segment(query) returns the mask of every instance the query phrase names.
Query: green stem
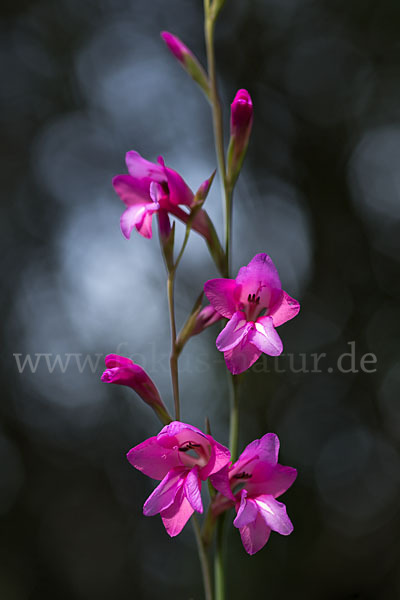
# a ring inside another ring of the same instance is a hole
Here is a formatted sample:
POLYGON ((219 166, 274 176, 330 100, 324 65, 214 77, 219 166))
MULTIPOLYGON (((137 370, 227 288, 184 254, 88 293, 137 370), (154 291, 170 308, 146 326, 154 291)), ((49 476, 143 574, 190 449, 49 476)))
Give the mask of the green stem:
POLYGON ((205 35, 208 71, 210 86, 210 101, 212 110, 214 134, 215 145, 218 164, 222 187, 223 203, 225 214, 225 257, 226 263, 224 276, 229 278, 230 262, 231 215, 232 194, 232 190, 228 183, 226 173, 222 112, 217 85, 215 60, 214 45, 214 38, 215 18, 210 9, 210 4, 208 0, 204 0, 205 24, 205 35))
POLYGON ((231 454, 231 458, 232 462, 236 461, 238 452, 238 443, 239 421, 239 391, 240 375, 231 375, 231 382, 230 405, 230 432, 229 445, 231 454))
POLYGON ((169 307, 171 334, 171 348, 170 365, 175 411, 175 420, 180 420, 180 405, 179 390, 178 367, 178 358, 176 350, 176 328, 174 304, 174 291, 175 269, 171 269, 168 275, 167 286, 168 303, 169 307))
POLYGON ((205 595, 205 600, 213 600, 211 577, 209 561, 208 557, 202 537, 200 527, 197 519, 197 515, 193 514, 192 519, 193 526, 195 534, 201 566, 203 578, 204 591, 205 595))
POLYGON ((224 563, 224 534, 225 512, 217 519, 216 532, 216 542, 214 562, 214 572, 215 594, 215 600, 225 600, 225 586, 224 563))

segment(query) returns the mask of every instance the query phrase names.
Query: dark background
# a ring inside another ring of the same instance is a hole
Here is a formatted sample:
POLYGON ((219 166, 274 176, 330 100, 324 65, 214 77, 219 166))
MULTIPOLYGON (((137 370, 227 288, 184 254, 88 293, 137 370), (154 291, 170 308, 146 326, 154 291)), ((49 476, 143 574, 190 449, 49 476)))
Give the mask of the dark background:
MULTIPOLYGON (((171 408, 168 362, 169 338, 164 271, 156 235, 150 242, 135 234, 128 243, 118 230, 122 204, 111 188, 111 176, 125 172, 124 153, 134 148, 152 161, 159 154, 195 188, 216 168, 208 104, 161 42, 158 32, 165 29, 179 35, 204 62, 201 1, 189 0, 29 0, 2 4, 0 59, 1 182, 3 214, 1 228, 3 367, 0 436, 0 597, 5 600, 69 600, 202 598, 202 589, 191 526, 174 540, 168 538, 158 517, 144 518, 140 510, 154 483, 128 465, 124 453, 160 428, 151 411, 129 390, 100 383, 104 355, 113 351, 133 358, 148 370, 171 408), (28 355, 42 355, 36 369, 19 369, 14 354, 28 355), (77 368, 76 355, 90 356, 94 363, 77 368), (65 369, 52 363, 58 354, 64 365, 67 352, 73 356, 65 369)), ((400 133, 400 6, 397 0, 227 0, 216 32, 216 50, 226 125, 235 90, 245 86, 252 95, 255 112, 253 135, 235 196, 233 256, 234 272, 259 252, 268 252, 278 266, 284 289, 302 302, 301 315, 278 330, 291 357, 257 362, 242 391, 240 447, 271 430, 281 438, 281 462, 298 468, 298 481, 282 498, 296 527, 290 538, 272 534, 267 546, 254 557, 246 556, 235 528, 229 528, 228 598, 389 599, 400 597, 399 558, 400 411, 398 402, 400 309, 399 305, 400 133), (375 353, 375 373, 365 373, 358 367, 364 353, 375 353), (316 374, 301 362, 322 351, 327 354, 316 374), (343 358, 346 374, 337 369, 337 358, 352 347, 357 363, 343 358)), ((181 360, 183 419, 202 428, 207 413, 215 437, 227 444, 228 403, 224 362, 214 345, 218 327, 190 341, 181 360)), ((201 238, 193 234, 178 277, 177 312, 181 324, 205 280, 217 276, 201 238)), ((206 205, 220 233, 223 227, 217 181, 206 205)))

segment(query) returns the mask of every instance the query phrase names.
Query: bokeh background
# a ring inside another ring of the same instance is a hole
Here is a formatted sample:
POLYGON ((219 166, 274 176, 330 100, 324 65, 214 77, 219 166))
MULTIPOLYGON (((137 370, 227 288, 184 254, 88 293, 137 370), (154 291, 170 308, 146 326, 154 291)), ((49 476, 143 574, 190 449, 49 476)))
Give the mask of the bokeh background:
MULTIPOLYGON (((152 161, 159 154, 195 188, 216 168, 209 106, 163 44, 158 33, 165 29, 179 35, 204 62, 201 0, 18 0, 2 3, 0 55, 0 93, 2 204, 1 230, 3 366, 0 436, 0 597, 5 600, 201 599, 202 589, 191 526, 174 540, 168 538, 158 518, 144 519, 140 508, 155 484, 128 465, 124 453, 160 428, 152 413, 130 390, 100 383, 104 355, 112 351, 137 359, 153 376, 168 406, 172 406, 168 365, 169 337, 164 270, 156 237, 150 242, 135 234, 128 243, 118 230, 122 205, 111 186, 112 175, 125 172, 124 153, 134 148, 152 161)), ((279 269, 284 288, 303 304, 299 317, 279 329, 289 357, 258 363, 243 384, 240 447, 271 430, 280 435, 282 463, 298 467, 298 481, 283 497, 296 529, 288 539, 273 533, 266 547, 251 559, 244 553, 237 530, 229 530, 228 598, 370 599, 389 600, 400 597, 399 560, 400 413, 399 409, 400 257, 400 6, 397 0, 227 0, 217 28, 216 47, 226 125, 229 119, 229 105, 239 87, 250 89, 255 109, 254 131, 234 202, 234 270, 247 263, 256 252, 269 252, 279 269), (352 347, 359 372, 340 372, 336 360, 352 347), (319 373, 304 371, 302 360, 323 352, 319 373), (376 355, 376 373, 366 373, 358 367, 365 352, 376 355)), ((215 437, 227 444, 228 402, 224 362, 214 345, 218 327, 191 340, 180 362, 184 419, 202 428, 207 414, 215 437)), ((181 324, 205 280, 217 276, 202 239, 193 234, 178 277, 177 314, 181 324)), ((219 232, 223 233, 218 181, 206 202, 219 232)))

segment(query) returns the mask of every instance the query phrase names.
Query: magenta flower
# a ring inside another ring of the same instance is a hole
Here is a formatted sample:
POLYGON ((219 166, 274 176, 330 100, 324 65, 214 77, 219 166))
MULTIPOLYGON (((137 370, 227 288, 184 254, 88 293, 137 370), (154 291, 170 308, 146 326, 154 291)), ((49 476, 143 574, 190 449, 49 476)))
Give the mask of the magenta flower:
POLYGON ((275 328, 296 316, 300 309, 299 303, 283 291, 277 271, 270 257, 265 254, 257 254, 248 265, 240 269, 236 279, 215 279, 207 281, 204 287, 205 293, 211 304, 221 315, 229 319, 229 321, 216 340, 217 348, 223 352, 228 369, 235 375, 248 369, 259 357, 263 352, 272 356, 277 356, 282 353, 283 347, 281 340, 275 328))
POLYGON ((100 379, 104 382, 124 385, 134 390, 141 398, 146 403, 154 410, 163 423, 170 423, 172 420, 165 406, 155 385, 144 369, 129 359, 115 354, 108 354, 105 359, 106 368, 100 379))
POLYGON ((213 507, 215 516, 235 504, 237 515, 233 523, 239 530, 245 550, 251 555, 259 551, 268 541, 271 531, 275 531, 283 535, 289 535, 293 530, 293 526, 287 514, 285 505, 275 500, 292 485, 297 475, 296 469, 278 464, 279 440, 277 435, 270 433, 249 444, 231 468, 225 466, 215 477, 213 483, 229 500, 225 500, 220 494, 214 499, 213 507))
POLYGON ((230 454, 229 450, 214 440, 210 435, 206 435, 196 428, 190 425, 175 421, 162 429, 158 435, 150 438, 130 450, 127 456, 130 463, 145 474, 161 482, 145 502, 143 512, 146 517, 160 514, 167 532, 172 538, 180 533, 194 511, 202 513, 203 509, 201 494, 201 483, 209 477, 213 478, 215 474, 228 464, 230 460, 230 454))
MULTIPOLYGON (((183 210, 180 205, 191 207, 194 200, 194 194, 179 174, 165 165, 162 157, 158 157, 158 163, 152 163, 144 159, 136 151, 131 151, 126 154, 126 162, 129 173, 128 175, 118 175, 113 178, 113 187, 127 208, 120 218, 121 231, 128 240, 134 227, 145 238, 152 238, 152 220, 154 213, 158 215, 160 230, 161 234, 167 237, 171 229, 169 215, 170 213, 186 223, 189 217, 189 213, 183 210)), ((207 214, 202 210, 198 210, 192 224, 192 228, 209 240, 211 236, 209 221, 207 214)))

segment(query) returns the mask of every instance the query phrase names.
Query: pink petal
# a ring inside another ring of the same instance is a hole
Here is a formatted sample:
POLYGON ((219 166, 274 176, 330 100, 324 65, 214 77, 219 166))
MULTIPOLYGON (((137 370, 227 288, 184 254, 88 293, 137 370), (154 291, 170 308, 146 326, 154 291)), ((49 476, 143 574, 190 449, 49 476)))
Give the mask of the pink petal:
POLYGON ((112 181, 114 189, 126 206, 130 206, 138 204, 144 204, 151 201, 149 191, 150 193, 150 186, 151 180, 139 180, 134 178, 130 175, 116 175, 112 181))
POLYGON ((260 309, 264 307, 268 308, 271 305, 275 303, 277 297, 279 297, 281 289, 281 284, 276 267, 269 256, 266 254, 257 254, 250 262, 247 266, 245 266, 240 269, 236 278, 236 283, 241 286, 240 301, 246 305, 248 302, 248 296, 253 294, 257 297, 260 297, 259 305, 260 309))
POLYGON ((127 455, 127 459, 134 467, 148 476, 158 480, 163 479, 168 472, 173 468, 182 466, 180 460, 178 450, 166 448, 160 444, 157 437, 151 437, 130 450, 127 455))
POLYGON ((256 498, 255 501, 262 516, 265 522, 272 530, 284 535, 289 535, 293 530, 293 526, 287 514, 285 505, 279 502, 271 496, 267 495, 261 495, 256 498))
POLYGON ((127 208, 121 216, 120 220, 120 224, 121 230, 125 238, 129 240, 133 228, 137 226, 138 228, 142 226, 144 219, 146 215, 146 205, 134 205, 127 208))
POLYGON ((248 336, 249 342, 253 343, 260 351, 272 356, 277 356, 281 354, 283 350, 283 345, 279 336, 274 327, 273 322, 271 317, 267 316, 259 318, 255 324, 255 328, 251 330, 248 336))
POLYGON ((252 555, 262 549, 269 539, 271 528, 266 523, 260 513, 258 513, 255 521, 239 529, 244 548, 248 554, 252 555))
POLYGON ((190 206, 193 201, 194 195, 192 191, 188 186, 180 175, 175 171, 169 168, 165 167, 165 172, 168 184, 169 194, 169 199, 171 203, 177 205, 181 204, 190 206))
POLYGON ((165 444, 166 438, 170 438, 168 444, 177 444, 179 445, 190 439, 196 439, 200 444, 208 443, 207 437, 197 428, 189 424, 184 423, 180 421, 174 421, 162 428, 157 437, 159 442, 165 444))
POLYGON ((203 513, 203 508, 201 496, 201 484, 197 467, 190 470, 185 479, 184 488, 184 493, 192 508, 199 513, 203 513))
POLYGON ((246 482, 246 488, 251 496, 263 494, 269 495, 275 498, 278 497, 286 491, 293 483, 297 476, 297 470, 293 468, 277 464, 274 466, 258 461, 253 470, 251 479, 246 482))
POLYGON ((227 465, 221 469, 221 470, 210 476, 210 480, 214 488, 218 491, 224 496, 230 499, 235 503, 235 498, 231 491, 229 475, 229 465, 227 465))
POLYGON ((205 293, 212 306, 223 316, 230 319, 237 310, 239 301, 240 288, 236 285, 236 281, 232 279, 215 279, 205 282, 204 289, 205 293))
POLYGON ((238 528, 241 528, 255 521, 257 517, 258 511, 257 506, 253 500, 247 498, 247 492, 243 489, 241 492, 241 498, 239 508, 237 511, 237 515, 233 522, 233 525, 238 528))
POLYGON ((241 342, 248 332, 252 325, 247 322, 245 314, 240 311, 236 311, 225 327, 221 332, 217 338, 216 343, 217 349, 224 352, 236 347, 241 342))
POLYGON ((243 470, 245 464, 246 464, 251 460, 257 459, 265 463, 275 466, 277 463, 280 445, 278 436, 273 433, 268 433, 261 438, 255 440, 248 445, 242 453, 232 469, 233 472, 239 471, 243 470))
POLYGON ((248 341, 248 337, 245 337, 243 341, 234 348, 224 353, 224 356, 227 367, 232 374, 238 374, 245 371, 254 364, 261 354, 261 352, 255 345, 248 341))
POLYGON ((166 509, 174 502, 177 493, 184 483, 185 477, 185 471, 172 469, 167 474, 161 482, 155 489, 146 501, 143 508, 143 514, 146 516, 153 516, 166 509))
POLYGON ((180 533, 187 522, 192 515, 194 511, 188 500, 185 498, 183 486, 178 492, 173 503, 170 507, 161 513, 162 520, 168 534, 172 537, 174 537, 180 533))
POLYGON ((130 367, 134 364, 132 360, 128 358, 115 354, 110 354, 105 357, 105 364, 108 369, 116 367, 130 367))
POLYGON ((159 231, 162 238, 167 238, 169 235, 171 231, 171 226, 169 216, 167 211, 162 209, 159 209, 157 214, 158 214, 159 231))
POLYGON ((289 320, 293 318, 299 313, 300 307, 299 302, 292 298, 284 291, 282 291, 282 295, 278 302, 268 311, 268 316, 272 317, 273 323, 275 327, 281 325, 289 320))
POLYGON ((213 439, 211 435, 206 435, 207 438, 211 446, 211 455, 207 464, 200 471, 200 477, 204 480, 216 473, 228 465, 231 459, 231 455, 229 449, 224 446, 213 439))
POLYGON ((147 209, 145 213, 144 217, 141 223, 136 225, 137 231, 144 237, 148 239, 152 239, 152 224, 153 210, 149 210, 147 209))
POLYGON ((167 180, 162 166, 143 159, 139 153, 135 151, 131 151, 126 154, 126 165, 131 176, 136 179, 148 181, 150 186, 151 181, 156 181, 160 183, 167 180))

